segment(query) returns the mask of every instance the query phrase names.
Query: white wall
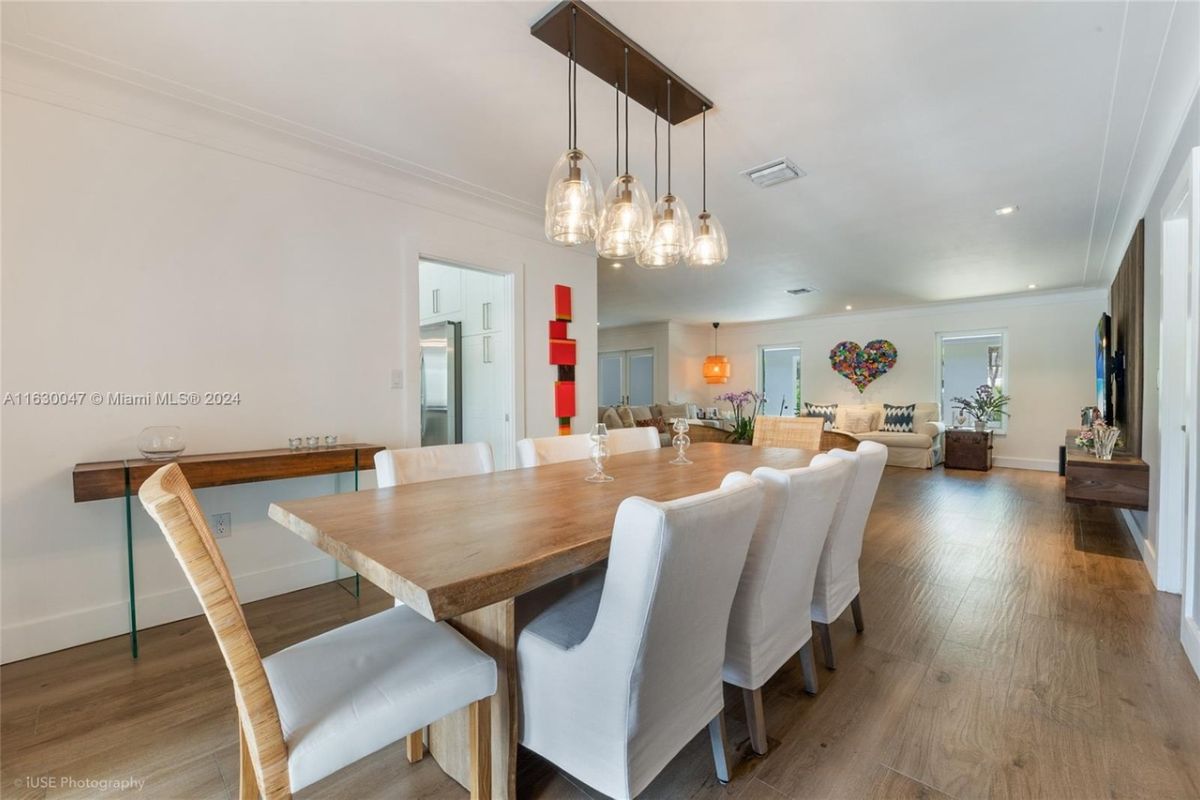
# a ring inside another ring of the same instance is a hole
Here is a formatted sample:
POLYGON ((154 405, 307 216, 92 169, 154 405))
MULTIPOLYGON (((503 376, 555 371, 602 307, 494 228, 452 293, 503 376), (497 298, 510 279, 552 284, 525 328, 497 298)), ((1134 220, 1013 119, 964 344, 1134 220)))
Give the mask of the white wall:
MULTIPOLYGON (((3 408, 0 513, 2 658, 9 661, 120 633, 127 629, 123 501, 72 503, 71 468, 77 462, 134 457, 137 431, 151 424, 181 424, 191 453, 277 447, 292 435, 336 433, 343 439, 403 446, 417 443, 417 261, 423 255, 513 272, 517 287, 518 435, 551 435, 556 429, 546 339, 555 282, 573 286, 579 409, 595 407, 596 283, 594 256, 545 244, 538 218, 181 101, 5 47, 3 69, 3 214, 2 391, 237 391, 242 403, 233 407, 141 408, 100 406, 3 408), (403 368, 405 388, 393 391, 389 374, 403 368)), ((264 517, 268 502, 352 488, 347 478, 324 477, 200 491, 200 501, 208 512, 232 511, 234 536, 221 544, 244 601, 333 579, 335 563, 264 517)), ((167 547, 144 513, 134 508, 139 622, 144 628, 197 613, 198 607, 167 547)), ((579 431, 592 421, 585 410, 575 421, 579 431)))
POLYGON ((731 360, 732 377, 727 387, 706 386, 699 367, 705 355, 699 330, 693 332, 693 342, 702 347, 689 354, 687 400, 709 406, 717 392, 756 387, 758 346, 796 343, 802 347, 802 393, 806 402, 851 404, 860 403, 938 401, 936 334, 987 329, 1007 329, 1009 350, 1006 389, 1012 396, 1008 434, 996 437, 995 452, 997 465, 1056 470, 1057 454, 1068 427, 1078 427, 1079 409, 1090 402, 1094 386, 1092 336, 1097 319, 1107 305, 1105 290, 1042 293, 980 301, 749 324, 721 325, 720 348, 731 360), (827 355, 837 342, 849 339, 862 344, 880 338, 892 341, 898 349, 897 365, 860 394, 852 384, 832 370, 827 355))

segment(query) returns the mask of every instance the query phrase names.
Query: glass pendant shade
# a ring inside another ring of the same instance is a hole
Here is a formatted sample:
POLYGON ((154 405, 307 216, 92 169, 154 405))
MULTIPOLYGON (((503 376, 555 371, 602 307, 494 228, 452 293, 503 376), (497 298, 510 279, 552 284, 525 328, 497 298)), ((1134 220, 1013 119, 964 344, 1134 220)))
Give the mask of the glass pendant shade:
POLYGON ((727 383, 731 375, 731 365, 727 357, 723 355, 715 354, 707 357, 704 362, 703 367, 703 376, 707 384, 723 384, 727 383))
POLYGON ((548 240, 566 246, 573 246, 593 241, 596 237, 602 200, 600 179, 594 164, 580 149, 568 149, 559 159, 551 173, 547 188, 545 203, 545 234, 548 240))
POLYGON ((693 233, 690 215, 683 201, 671 194, 662 195, 655 207, 653 228, 649 239, 637 258, 637 264, 648 269, 659 269, 672 267, 687 255, 691 248, 693 240, 693 233))
POLYGON ((695 237, 687 256, 687 262, 690 267, 697 268, 717 267, 723 265, 728 257, 728 243, 722 224, 706 210, 699 215, 695 237))
POLYGON ((636 177, 626 174, 618 177, 611 183, 605 195, 604 208, 596 238, 598 255, 606 258, 621 259, 635 257, 643 248, 650 235, 653 225, 653 206, 643 185, 636 177))

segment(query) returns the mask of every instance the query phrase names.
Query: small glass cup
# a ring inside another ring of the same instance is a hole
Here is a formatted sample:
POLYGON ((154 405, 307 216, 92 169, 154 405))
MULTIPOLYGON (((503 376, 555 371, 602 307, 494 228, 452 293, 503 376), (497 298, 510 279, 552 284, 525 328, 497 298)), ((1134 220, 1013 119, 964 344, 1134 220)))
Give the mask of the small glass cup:
POLYGON ((331 448, 337 446, 338 442, 338 435, 325 435, 324 440, 325 446, 331 448))
POLYGON ((315 435, 308 435, 305 440, 306 446, 311 449, 315 449, 319 447, 320 443, 320 437, 315 435))
POLYGON ((302 448, 303 444, 303 437, 297 436, 289 437, 288 444, 290 450, 298 450, 302 448))
POLYGON ((595 470, 584 479, 589 482, 595 482, 599 483, 612 481, 613 477, 605 474, 603 467, 609 457, 608 440, 608 431, 605 423, 596 423, 589 434, 592 444, 590 456, 595 470))
POLYGON ((690 426, 685 418, 677 418, 672 428, 676 434, 673 439, 672 443, 676 450, 676 457, 668 463, 675 465, 684 465, 694 463, 686 457, 686 452, 692 442, 687 434, 690 426))

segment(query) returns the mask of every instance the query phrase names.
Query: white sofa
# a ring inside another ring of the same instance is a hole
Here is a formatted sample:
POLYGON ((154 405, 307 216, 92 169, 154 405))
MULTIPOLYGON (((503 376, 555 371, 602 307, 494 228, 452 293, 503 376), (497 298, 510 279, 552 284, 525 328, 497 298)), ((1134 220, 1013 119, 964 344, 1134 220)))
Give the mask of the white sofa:
MULTIPOLYGON (((861 441, 872 441, 885 445, 888 449, 887 465, 929 469, 943 461, 945 425, 940 421, 940 408, 938 403, 917 402, 914 409, 913 432, 892 432, 879 430, 883 423, 884 404, 839 404, 832 429, 849 434, 861 441), (852 432, 843 429, 848 408, 863 409, 873 412, 873 430, 866 432, 852 432)), ((892 405, 907 405, 907 403, 895 403, 892 405)))

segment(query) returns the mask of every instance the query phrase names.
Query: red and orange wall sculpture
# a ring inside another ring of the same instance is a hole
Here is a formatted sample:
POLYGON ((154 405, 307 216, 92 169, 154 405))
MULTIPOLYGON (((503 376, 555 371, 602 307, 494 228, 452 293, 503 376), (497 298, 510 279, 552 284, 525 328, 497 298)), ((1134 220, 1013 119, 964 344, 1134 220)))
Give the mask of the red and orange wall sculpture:
POLYGON ((576 415, 575 387, 576 341, 568 336, 568 324, 572 319, 571 287, 556 284, 554 288, 555 298, 555 319, 549 322, 549 364, 557 366, 558 379, 555 383, 555 415, 558 420, 559 435, 571 435, 571 418, 576 415))

